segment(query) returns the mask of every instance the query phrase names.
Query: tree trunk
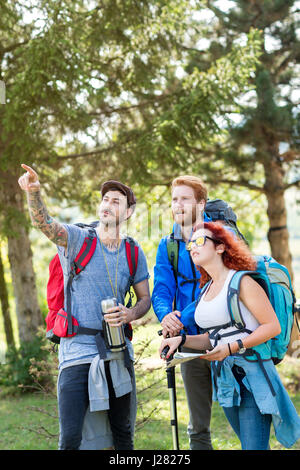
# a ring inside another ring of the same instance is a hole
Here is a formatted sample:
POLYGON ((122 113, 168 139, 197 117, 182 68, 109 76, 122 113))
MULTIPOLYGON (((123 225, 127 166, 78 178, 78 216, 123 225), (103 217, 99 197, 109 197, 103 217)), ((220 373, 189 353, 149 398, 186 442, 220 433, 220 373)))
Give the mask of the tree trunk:
POLYGON ((268 239, 270 244, 272 256, 281 264, 283 264, 288 270, 293 280, 292 258, 289 247, 289 234, 287 226, 287 213, 285 204, 284 189, 284 172, 282 169, 280 164, 274 159, 265 164, 265 192, 267 199, 267 212, 269 220, 269 224, 268 239))
MULTIPOLYGON (((267 211, 270 227, 268 233, 268 238, 270 245, 273 258, 288 269, 293 282, 292 258, 289 247, 289 234, 287 226, 287 214, 284 195, 284 172, 279 162, 273 157, 265 166, 265 192, 268 204, 267 211)), ((288 355, 292 356, 295 352, 299 345, 299 332, 294 321, 290 344, 288 351, 288 355)))
POLYGON ((5 335, 6 339, 7 346, 11 346, 15 347, 15 344, 11 319, 10 312, 8 293, 5 280, 3 262, 2 263, 1 245, 0 248, 0 299, 2 311, 4 326, 5 335))
POLYGON ((38 303, 34 269, 33 270, 32 254, 28 232, 26 228, 24 209, 24 196, 17 182, 17 178, 15 175, 7 174, 6 184, 2 185, 3 196, 8 213, 13 216, 11 225, 7 231, 8 249, 8 256, 10 264, 13 284, 20 341, 32 341, 36 334, 38 328, 42 323, 42 315, 38 303))

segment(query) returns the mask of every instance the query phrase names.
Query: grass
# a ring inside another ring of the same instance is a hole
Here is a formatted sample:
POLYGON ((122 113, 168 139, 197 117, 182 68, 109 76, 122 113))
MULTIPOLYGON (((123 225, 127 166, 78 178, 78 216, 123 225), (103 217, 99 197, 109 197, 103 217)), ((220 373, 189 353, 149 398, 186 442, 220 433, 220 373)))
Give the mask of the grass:
MULTIPOLYGON (((156 323, 151 323, 135 330, 134 339, 137 361, 136 367, 138 394, 138 409, 135 450, 172 450, 172 436, 170 422, 170 415, 169 398, 165 371, 158 356, 158 349, 160 338, 157 333, 160 326, 156 323), (139 353, 144 347, 147 352, 147 358, 143 353, 139 358, 139 353)), ((55 397, 46 397, 38 393, 29 393, 16 397, 3 397, 0 402, 0 450, 57 450, 58 423, 55 397)), ((239 442, 227 421, 221 408, 218 404, 214 402, 212 412, 211 429, 213 446, 215 450, 240 450, 239 442)), ((298 359, 287 358, 277 368, 299 414, 300 414, 299 370, 298 359), (290 388, 294 383, 294 389, 290 388)), ((176 368, 176 382, 178 425, 180 450, 189 450, 188 438, 186 432, 188 421, 188 412, 183 384, 179 368, 176 368)), ((271 449, 277 450, 284 449, 277 441, 272 428, 271 443, 271 449)), ((300 450, 300 441, 293 446, 293 450, 300 450)))

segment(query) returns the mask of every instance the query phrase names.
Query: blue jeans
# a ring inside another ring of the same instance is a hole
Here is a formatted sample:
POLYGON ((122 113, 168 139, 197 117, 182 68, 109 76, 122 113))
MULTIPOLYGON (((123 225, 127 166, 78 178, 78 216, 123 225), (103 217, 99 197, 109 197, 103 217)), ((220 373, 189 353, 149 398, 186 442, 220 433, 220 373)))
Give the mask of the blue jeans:
MULTIPOLYGON (((88 385, 88 378, 90 363, 86 364, 76 365, 65 368, 61 372, 58 385, 59 401, 59 411, 61 426, 61 435, 60 450, 75 450, 79 449, 82 438, 82 432, 85 415, 89 404, 88 385)), ((130 414, 130 402, 131 394, 129 393, 123 396, 116 398, 110 375, 108 362, 105 362, 105 369, 109 392, 109 405, 108 416, 113 437, 114 446, 115 450, 133 450, 133 439, 131 431, 130 414)))
POLYGON ((233 373, 240 386, 241 392, 241 401, 240 406, 226 407, 222 407, 228 420, 241 442, 242 448, 244 450, 269 450, 270 425, 271 427, 272 416, 268 414, 262 414, 257 406, 252 393, 248 391, 242 382, 242 380, 245 374, 242 368, 235 365, 232 370, 233 373))

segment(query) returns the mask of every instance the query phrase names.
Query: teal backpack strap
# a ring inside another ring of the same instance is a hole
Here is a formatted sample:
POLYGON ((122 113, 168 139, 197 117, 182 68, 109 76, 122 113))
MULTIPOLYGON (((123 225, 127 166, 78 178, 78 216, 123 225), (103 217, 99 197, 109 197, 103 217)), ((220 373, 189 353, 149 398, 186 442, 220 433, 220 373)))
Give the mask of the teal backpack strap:
POLYGON ((242 277, 247 274, 253 274, 253 272, 247 271, 237 271, 232 277, 230 281, 228 286, 227 301, 228 308, 230 315, 232 323, 236 328, 240 330, 245 328, 245 323, 241 312, 239 300, 240 289, 240 285, 242 277))
POLYGON ((248 349, 243 355, 247 361, 247 356, 249 361, 251 356, 253 359, 255 355, 256 359, 260 367, 269 386, 271 392, 273 396, 276 396, 276 393, 266 370, 264 366, 264 361, 257 347, 249 349, 248 349))
POLYGON ((208 288, 211 282, 212 281, 208 281, 201 289, 200 293, 197 299, 195 305, 195 307, 196 309, 202 297, 208 288))
POLYGON ((257 271, 237 271, 232 277, 228 287, 227 303, 231 318, 234 326, 235 326, 239 329, 245 328, 245 323, 241 312, 239 300, 240 291, 240 287, 241 281, 243 276, 248 275, 254 279, 265 291, 269 299, 271 296, 268 277, 262 273, 258 273, 257 271))
MULTIPOLYGON (((248 275, 258 282, 265 291, 270 299, 270 290, 267 276, 265 276, 263 272, 258 273, 257 271, 237 271, 233 276, 229 284, 227 300, 228 302, 228 307, 231 318, 235 326, 239 329, 245 328, 245 323, 242 316, 239 302, 240 284, 243 276, 248 275)), ((272 395, 276 395, 274 388, 264 366, 264 360, 271 360, 271 351, 269 346, 266 342, 262 344, 249 349, 242 355, 246 360, 253 361, 258 361, 258 362, 270 388, 272 395)))

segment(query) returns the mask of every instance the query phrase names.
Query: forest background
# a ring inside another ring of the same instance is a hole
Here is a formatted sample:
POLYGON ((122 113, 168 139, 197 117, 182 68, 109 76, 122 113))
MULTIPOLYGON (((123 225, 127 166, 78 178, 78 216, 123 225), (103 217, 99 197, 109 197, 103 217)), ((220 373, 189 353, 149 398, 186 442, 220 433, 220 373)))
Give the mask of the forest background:
MULTIPOLYGON (((13 393, 21 383, 27 387, 31 382, 29 370, 30 356, 43 360, 37 353, 37 332, 44 327, 48 265, 57 249, 30 225, 25 198, 16 181, 22 173, 21 162, 36 168, 42 183, 43 197, 52 216, 69 223, 95 220, 101 182, 107 179, 118 179, 133 187, 138 199, 137 208, 128 225, 128 233, 139 240, 147 256, 152 284, 156 250, 160 238, 171 232, 170 183, 179 174, 199 174, 208 186, 209 197, 226 199, 237 213, 239 228, 246 237, 254 253, 268 253, 289 268, 296 294, 300 298, 299 146, 300 58, 300 2, 287 0, 216 1, 176 0, 143 1, 123 0, 49 0, 0 0, 0 238, 0 290, 1 312, 0 323, 1 391, 13 393)), ((294 335, 295 347, 289 356, 297 360, 300 345, 294 335)), ((151 309, 146 318, 155 325, 155 317, 151 309)))

